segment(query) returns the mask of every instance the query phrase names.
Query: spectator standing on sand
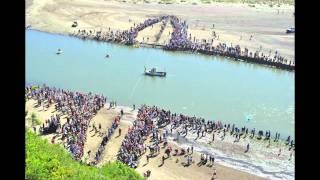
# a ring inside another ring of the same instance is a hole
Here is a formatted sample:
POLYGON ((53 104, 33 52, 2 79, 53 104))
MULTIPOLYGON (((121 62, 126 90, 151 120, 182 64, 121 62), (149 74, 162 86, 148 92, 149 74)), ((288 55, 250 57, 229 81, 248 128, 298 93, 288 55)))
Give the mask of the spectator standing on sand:
POLYGON ((214 169, 214 172, 212 177, 211 180, 213 180, 217 178, 216 175, 217 177, 216 169, 214 169))
POLYGON ((250 147, 249 143, 248 142, 247 147, 245 152, 248 152, 250 147))
POLYGON ((124 113, 122 108, 120 112, 120 113, 122 117, 124 113))
POLYGON ((215 135, 213 131, 212 134, 213 132, 212 138, 212 142, 214 142, 215 135))
POLYGON ((279 150, 278 156, 282 155, 281 154, 281 147, 279 150))

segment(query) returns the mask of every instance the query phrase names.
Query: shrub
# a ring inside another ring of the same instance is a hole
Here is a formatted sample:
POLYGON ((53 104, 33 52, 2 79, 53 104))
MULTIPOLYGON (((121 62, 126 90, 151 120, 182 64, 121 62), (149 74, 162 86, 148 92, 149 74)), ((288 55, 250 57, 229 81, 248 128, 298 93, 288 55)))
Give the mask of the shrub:
POLYGON ((32 126, 41 125, 41 123, 39 119, 37 117, 35 113, 33 113, 32 112, 31 117, 32 126))
POLYGON ((40 87, 39 86, 33 85, 31 88, 32 92, 34 90, 36 90, 40 87))

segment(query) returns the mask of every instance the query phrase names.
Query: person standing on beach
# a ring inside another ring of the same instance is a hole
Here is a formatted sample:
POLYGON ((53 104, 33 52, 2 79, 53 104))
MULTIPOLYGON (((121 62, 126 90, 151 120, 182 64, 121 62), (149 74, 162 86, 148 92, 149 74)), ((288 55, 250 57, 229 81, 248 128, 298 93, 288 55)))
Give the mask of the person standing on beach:
POLYGON ((293 151, 291 151, 289 159, 289 162, 291 160, 293 153, 293 151))
POLYGON ((281 147, 279 150, 278 156, 282 155, 281 154, 281 147))
POLYGON ((199 138, 200 130, 198 130, 197 133, 197 138, 195 139, 199 138))
POLYGON ((214 141, 215 135, 213 131, 212 140, 213 143, 214 141))
POLYGON ((249 142, 247 145, 247 148, 245 152, 248 152, 250 147, 249 142))
POLYGON ((191 154, 193 154, 193 146, 191 146, 191 154))
POLYGON ((133 104, 133 110, 135 110, 135 104, 133 104))
POLYGON ((122 108, 120 112, 120 113, 122 117, 124 113, 122 108))
POLYGON ((149 161, 149 155, 146 155, 147 163, 148 165, 149 161))
POLYGON ((271 140, 269 138, 269 141, 267 147, 268 148, 269 148, 271 144, 271 140))
POLYGON ((160 165, 163 165, 165 160, 164 154, 162 157, 162 164, 160 165))
POLYGON ((117 136, 121 136, 121 128, 119 128, 118 133, 119 131, 119 135, 117 136))
POLYGON ((214 165, 214 163, 215 159, 213 155, 212 154, 211 160, 212 158, 211 162, 212 160, 212 165, 214 165))

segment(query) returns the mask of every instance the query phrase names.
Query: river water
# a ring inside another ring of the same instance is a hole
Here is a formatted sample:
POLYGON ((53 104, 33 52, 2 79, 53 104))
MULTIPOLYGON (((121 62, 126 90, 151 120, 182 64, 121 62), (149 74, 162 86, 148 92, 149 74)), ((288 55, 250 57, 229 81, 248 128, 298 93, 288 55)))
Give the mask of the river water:
POLYGON ((237 62, 221 57, 210 56, 180 52, 170 52, 159 49, 145 48, 134 48, 115 44, 92 41, 85 41, 72 37, 57 35, 31 30, 26 30, 26 83, 44 83, 48 85, 66 89, 104 94, 111 100, 116 100, 117 104, 128 105, 136 104, 137 106, 141 104, 154 105, 172 110, 171 112, 181 113, 204 118, 208 120, 219 120, 230 123, 234 123, 238 126, 254 127, 263 130, 271 130, 273 137, 276 131, 280 132, 283 139, 288 135, 294 136, 294 72, 286 71, 243 62, 237 62), (143 76, 144 66, 148 68, 156 67, 160 71, 167 71, 167 77, 163 78, 143 76), (63 50, 63 54, 57 56, 56 52, 59 47, 63 50), (110 54, 110 58, 105 58, 106 54, 110 54))

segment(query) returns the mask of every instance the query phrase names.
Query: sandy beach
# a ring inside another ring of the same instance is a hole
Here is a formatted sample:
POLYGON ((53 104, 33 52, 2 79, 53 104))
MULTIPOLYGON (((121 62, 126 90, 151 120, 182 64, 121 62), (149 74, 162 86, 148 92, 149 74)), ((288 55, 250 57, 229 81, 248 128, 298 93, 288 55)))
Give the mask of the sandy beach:
MULTIPOLYGON (((184 167, 180 162, 185 162, 185 158, 182 156, 172 156, 165 160, 164 166, 158 167, 161 163, 161 158, 164 153, 164 148, 161 147, 160 154, 155 157, 150 159, 148 164, 146 164, 146 156, 142 155, 138 168, 136 170, 142 175, 147 170, 151 170, 151 176, 148 178, 152 180, 164 179, 162 178, 171 179, 210 179, 213 173, 213 169, 216 168, 217 174, 217 179, 265 179, 260 177, 215 163, 214 167, 203 166, 199 167, 195 164, 198 163, 201 155, 195 151, 193 154, 193 159, 194 163, 188 167, 184 167)), ((137 114, 137 110, 133 111, 128 107, 123 107, 119 106, 112 109, 104 108, 100 110, 90 123, 90 125, 100 123, 102 127, 102 131, 109 127, 114 117, 119 113, 121 109, 124 109, 125 114, 120 124, 122 131, 121 136, 118 136, 118 132, 115 132, 107 144, 101 160, 98 166, 101 166, 106 163, 116 160, 116 154, 118 153, 120 146, 129 127, 131 126, 135 116, 137 114)), ((26 109, 28 112, 26 119, 30 117, 34 112, 42 123, 52 115, 56 113, 53 105, 47 109, 37 108, 35 107, 36 101, 32 100, 28 100, 26 103, 26 109)), ((91 150, 91 156, 87 158, 90 161, 97 150, 98 146, 102 139, 99 135, 89 131, 91 128, 87 132, 87 140, 84 147, 85 151, 84 152, 91 150)), ((42 137, 49 140, 56 134, 50 134, 42 137)), ((168 144, 174 148, 179 148, 176 143, 170 143, 168 144)), ((30 127, 27 119, 26 121, 26 126, 30 127)), ((58 135, 56 143, 60 143, 58 135)), ((144 143, 149 144, 149 139, 144 143)), ((145 153, 149 155, 149 150, 145 153)), ((87 157, 86 153, 83 158, 87 157)), ((65 120, 65 116, 61 118, 65 120)), ((62 119, 61 123, 65 123, 62 119)))
MULTIPOLYGON (((259 49, 266 54, 273 53, 277 51, 283 56, 290 60, 294 60, 294 34, 286 34, 285 30, 290 27, 294 26, 294 6, 288 5, 275 6, 271 7, 267 4, 256 4, 255 7, 251 7, 247 4, 233 3, 221 3, 197 4, 177 2, 179 4, 159 4, 156 2, 144 3, 138 0, 135 4, 116 1, 98 0, 81 0, 77 1, 57 0, 39 1, 41 0, 28 0, 26 3, 26 26, 31 25, 31 28, 53 33, 69 34, 74 32, 79 29, 96 30, 106 30, 110 28, 114 30, 126 30, 150 17, 162 15, 169 15, 173 14, 186 21, 189 27, 188 33, 200 40, 203 39, 212 39, 212 33, 214 30, 219 38, 215 43, 223 42, 226 43, 239 44, 242 48, 247 47, 253 51, 259 49), (72 28, 71 26, 74 21, 78 21, 78 27, 72 28), (251 40, 250 35, 254 35, 251 40)), ((149 38, 148 43, 156 43, 163 44, 167 42, 169 37, 169 33, 172 29, 168 23, 158 42, 155 42, 155 35, 159 32, 160 24, 147 28, 138 34, 137 40, 141 42, 145 39, 149 38)))

